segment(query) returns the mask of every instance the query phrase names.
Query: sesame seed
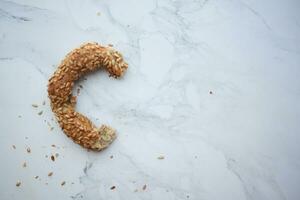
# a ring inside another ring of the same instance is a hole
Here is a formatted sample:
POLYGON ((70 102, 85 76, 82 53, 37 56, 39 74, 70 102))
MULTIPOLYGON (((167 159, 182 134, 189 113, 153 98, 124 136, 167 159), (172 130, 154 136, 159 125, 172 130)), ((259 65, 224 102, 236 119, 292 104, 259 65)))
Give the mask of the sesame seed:
POLYGON ((16 185, 18 188, 21 184, 21 182, 19 181, 18 182, 17 180, 16 185))

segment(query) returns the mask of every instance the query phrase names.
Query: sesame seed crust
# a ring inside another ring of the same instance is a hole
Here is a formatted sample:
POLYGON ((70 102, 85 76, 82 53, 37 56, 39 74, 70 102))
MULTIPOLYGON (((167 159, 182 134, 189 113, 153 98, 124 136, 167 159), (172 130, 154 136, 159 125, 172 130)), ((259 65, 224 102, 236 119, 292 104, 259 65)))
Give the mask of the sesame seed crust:
POLYGON ((48 95, 50 99, 52 111, 53 111, 64 133, 76 143, 85 148, 99 151, 107 147, 116 137, 115 130, 108 126, 104 125, 98 128, 85 116, 75 111, 76 97, 72 95, 72 89, 74 85, 74 82, 87 73, 94 71, 101 68, 105 68, 108 72, 110 76, 117 78, 123 75, 129 65, 123 60, 123 56, 117 51, 110 46, 106 47, 100 45, 96 43, 86 43, 68 53, 57 69, 49 80, 48 87, 48 95))

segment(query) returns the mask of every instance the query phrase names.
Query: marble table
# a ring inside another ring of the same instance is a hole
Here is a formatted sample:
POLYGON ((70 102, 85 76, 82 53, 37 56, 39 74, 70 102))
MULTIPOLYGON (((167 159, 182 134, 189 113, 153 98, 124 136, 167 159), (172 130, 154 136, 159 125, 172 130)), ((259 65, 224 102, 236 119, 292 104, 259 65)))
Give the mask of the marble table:
POLYGON ((1 164, 0 199, 27 200, 53 199, 96 200, 108 199, 179 200, 185 199, 198 200, 295 200, 300 199, 300 30, 300 0, 147 0, 90 0, 86 1, 72 0, 61 1, 13 0, 0 2, 0 146, 1 164), (95 41, 104 45, 113 44, 115 48, 122 52, 130 66, 124 77, 118 80, 108 77, 107 73, 101 70, 79 81, 74 89, 74 94, 79 89, 77 109, 98 125, 107 124, 117 129, 118 138, 109 148, 101 152, 90 152, 75 144, 63 134, 55 120, 47 96, 47 81, 67 52, 87 41, 95 41), (22 185, 16 187, 18 180, 22 185))

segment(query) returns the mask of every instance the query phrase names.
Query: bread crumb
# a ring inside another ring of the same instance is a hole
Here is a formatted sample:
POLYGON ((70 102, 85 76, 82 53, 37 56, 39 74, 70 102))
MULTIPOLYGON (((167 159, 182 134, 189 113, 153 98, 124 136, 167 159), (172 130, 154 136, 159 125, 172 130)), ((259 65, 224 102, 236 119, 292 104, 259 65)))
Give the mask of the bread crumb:
POLYGON ((36 104, 32 104, 32 107, 37 108, 39 106, 36 104))
POLYGON ((53 172, 49 172, 48 175, 50 178, 53 174, 53 172))
POLYGON ((165 158, 163 155, 161 155, 156 158, 161 160, 165 158))
POLYGON ((64 180, 61 184, 61 186, 64 186, 66 183, 64 180))

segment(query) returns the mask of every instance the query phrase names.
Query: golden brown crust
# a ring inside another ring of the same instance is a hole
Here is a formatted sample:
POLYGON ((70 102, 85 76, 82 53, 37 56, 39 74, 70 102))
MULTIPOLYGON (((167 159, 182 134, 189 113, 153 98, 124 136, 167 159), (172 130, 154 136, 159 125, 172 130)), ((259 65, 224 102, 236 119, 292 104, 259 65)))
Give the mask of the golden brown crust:
POLYGON ((67 136, 72 138, 74 142, 75 142, 86 148, 96 150, 101 150, 107 147, 116 137, 115 132, 113 129, 107 126, 103 125, 99 128, 93 125, 89 119, 81 114, 75 111, 76 97, 72 96, 72 89, 75 81, 85 74, 103 67, 108 71, 110 75, 116 78, 121 76, 126 70, 128 66, 121 54, 110 46, 106 47, 101 46, 96 43, 87 43, 72 51, 71 51, 61 63, 53 75, 49 80, 48 89, 48 93, 51 103, 51 107, 61 127, 67 136))

